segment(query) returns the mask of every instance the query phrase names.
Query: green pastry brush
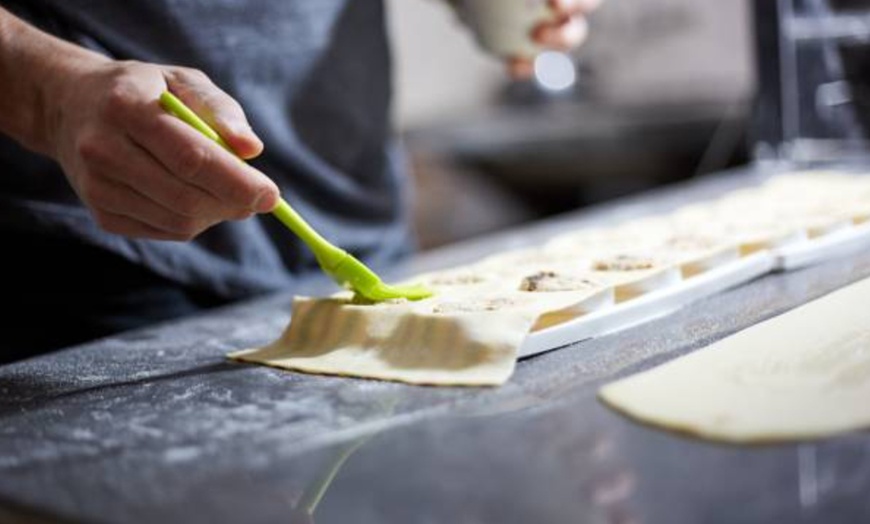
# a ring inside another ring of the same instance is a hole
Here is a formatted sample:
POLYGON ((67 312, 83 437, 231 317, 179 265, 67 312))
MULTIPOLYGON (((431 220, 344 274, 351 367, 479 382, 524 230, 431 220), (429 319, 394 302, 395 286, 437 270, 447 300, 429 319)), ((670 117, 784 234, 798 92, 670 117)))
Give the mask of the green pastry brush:
MULTIPOLYGON (((432 296, 433 292, 422 286, 395 286, 384 283, 378 275, 352 255, 330 243, 313 229, 282 197, 272 214, 302 240, 313 252, 322 270, 340 285, 371 301, 376 302, 393 299, 421 300, 432 296)), ((165 90, 160 97, 160 104, 165 110, 174 115, 231 153, 235 154, 226 142, 211 127, 174 95, 165 90)))

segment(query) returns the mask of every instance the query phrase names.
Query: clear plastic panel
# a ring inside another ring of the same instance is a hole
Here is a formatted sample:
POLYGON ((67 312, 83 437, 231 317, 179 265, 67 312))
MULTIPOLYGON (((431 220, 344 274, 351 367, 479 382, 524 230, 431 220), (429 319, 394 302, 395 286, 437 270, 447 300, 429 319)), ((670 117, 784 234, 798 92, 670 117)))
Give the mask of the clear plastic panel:
POLYGON ((756 0, 756 22, 759 52, 758 71, 760 91, 757 154, 760 159, 777 158, 800 164, 870 159, 870 0, 756 0))

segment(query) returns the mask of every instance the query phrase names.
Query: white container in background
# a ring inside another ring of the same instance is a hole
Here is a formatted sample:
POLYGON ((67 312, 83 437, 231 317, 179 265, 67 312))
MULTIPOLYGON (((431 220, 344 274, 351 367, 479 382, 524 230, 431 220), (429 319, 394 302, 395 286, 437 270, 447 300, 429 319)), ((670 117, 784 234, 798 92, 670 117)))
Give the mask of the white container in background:
POLYGON ((456 5, 460 16, 473 32, 482 48, 495 55, 503 57, 519 56, 526 57, 534 57, 544 49, 531 39, 531 33, 536 25, 553 17, 553 12, 548 6, 547 0, 457 0, 456 5))

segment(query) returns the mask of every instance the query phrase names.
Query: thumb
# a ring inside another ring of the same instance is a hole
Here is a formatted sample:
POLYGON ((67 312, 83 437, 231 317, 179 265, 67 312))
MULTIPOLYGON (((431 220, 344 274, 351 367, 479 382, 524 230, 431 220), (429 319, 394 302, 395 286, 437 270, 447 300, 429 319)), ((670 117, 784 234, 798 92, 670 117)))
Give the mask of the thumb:
POLYGON ((219 88, 201 71, 184 68, 174 67, 168 69, 165 75, 168 88, 174 94, 219 134, 240 158, 249 159, 259 156, 263 150, 263 143, 252 129, 239 103, 219 88))

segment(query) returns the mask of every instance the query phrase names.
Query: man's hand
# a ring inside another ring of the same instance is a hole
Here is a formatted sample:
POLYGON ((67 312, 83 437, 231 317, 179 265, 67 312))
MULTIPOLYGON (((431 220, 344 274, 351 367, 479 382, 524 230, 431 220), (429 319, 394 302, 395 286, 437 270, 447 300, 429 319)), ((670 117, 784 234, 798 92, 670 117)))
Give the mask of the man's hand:
POLYGON ((125 236, 187 241, 219 221, 246 218, 253 213, 271 211, 277 203, 278 189, 266 176, 240 161, 161 108, 158 102, 160 94, 168 88, 212 126, 242 158, 253 158, 261 152, 262 144, 250 128, 240 106, 212 83, 203 73, 194 70, 132 62, 109 61, 80 73, 59 95, 56 104, 57 126, 52 134, 55 157, 63 167, 72 186, 105 230, 125 236))
MULTIPOLYGON (((554 20, 540 24, 532 30, 531 38, 540 45, 550 49, 567 51, 578 47, 585 41, 588 31, 586 16, 599 6, 602 0, 548 0, 550 8, 555 12, 554 20)), ((533 60, 526 57, 514 57, 507 61, 508 72, 515 78, 521 79, 530 77, 533 71, 533 60)))
MULTIPOLYGON (((134 62, 117 62, 45 34, 0 8, 0 130, 34 151, 53 157, 62 167, 70 183, 100 225, 108 231, 132 237, 187 241, 219 221, 245 218, 254 213, 271 211, 277 203, 278 189, 272 181, 161 108, 158 97, 167 88, 218 131, 238 155, 244 158, 256 157, 264 147, 249 126, 240 106, 202 73, 191 69, 134 62)), ((11 172, 2 176, 20 176, 11 172)))

